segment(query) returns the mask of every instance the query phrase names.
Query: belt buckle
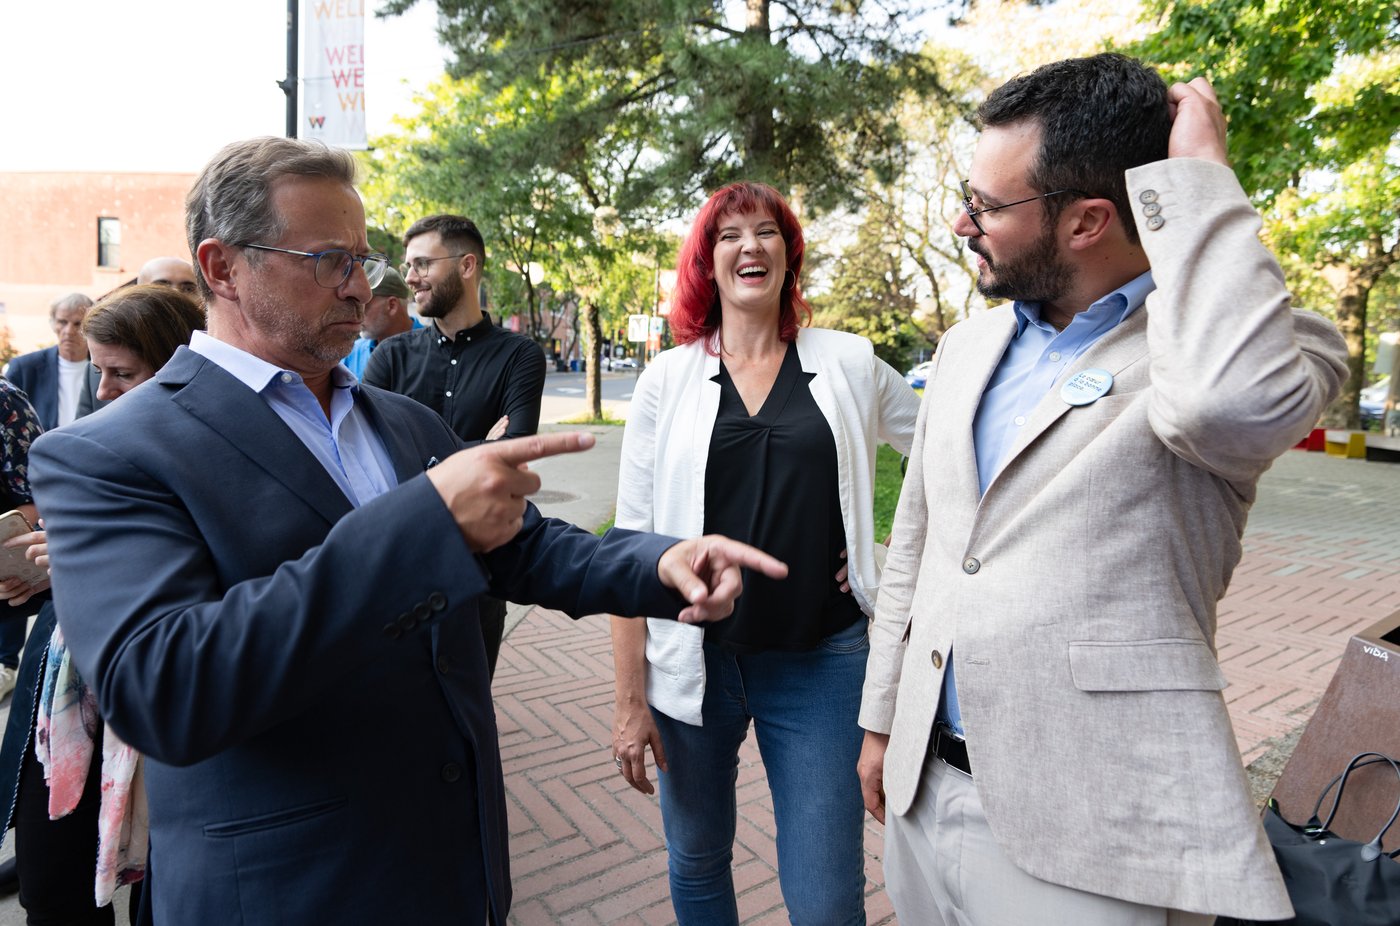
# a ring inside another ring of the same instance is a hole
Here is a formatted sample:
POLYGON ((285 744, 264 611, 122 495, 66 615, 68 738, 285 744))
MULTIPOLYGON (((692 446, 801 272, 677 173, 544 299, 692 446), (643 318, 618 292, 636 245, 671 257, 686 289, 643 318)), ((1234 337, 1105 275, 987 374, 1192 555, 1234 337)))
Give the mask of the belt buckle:
POLYGON ((935 726, 931 752, 934 756, 950 768, 971 778, 970 763, 967 759, 966 739, 958 735, 949 725, 938 723, 935 726), (957 764, 953 759, 960 759, 963 764, 957 764))

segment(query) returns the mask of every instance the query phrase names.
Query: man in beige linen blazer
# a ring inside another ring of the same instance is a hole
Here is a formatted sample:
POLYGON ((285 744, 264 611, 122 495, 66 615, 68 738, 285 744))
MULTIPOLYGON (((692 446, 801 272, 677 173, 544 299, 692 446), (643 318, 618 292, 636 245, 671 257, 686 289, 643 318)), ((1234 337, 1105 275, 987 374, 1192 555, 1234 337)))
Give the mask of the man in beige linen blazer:
POLYGON ((1217 913, 1274 920, 1292 911, 1252 805, 1221 691, 1225 684, 1215 657, 1216 606, 1242 553, 1240 540, 1261 473, 1309 429, 1345 378, 1345 346, 1329 321, 1291 309, 1281 270, 1256 237, 1261 223, 1227 164, 1223 115, 1204 79, 1167 88, 1152 71, 1120 55, 1100 55, 1046 66, 995 91, 979 113, 984 123, 956 229, 978 256, 979 290, 1011 301, 953 327, 942 340, 929 377, 877 605, 860 721, 867 734, 859 768, 868 809, 886 823, 886 881, 901 923, 924 925, 1209 923, 1217 913), (1058 368, 1061 337, 1120 290, 1114 322, 1058 368), (965 742, 934 723, 951 705, 960 716, 965 742), (1050 339, 1044 353, 1017 354, 1039 329, 1050 339), (1021 388, 1022 415, 992 393, 1021 388), (986 460, 988 434, 1005 435, 1001 452, 986 460), (955 698, 944 694, 944 672, 952 663, 955 698))

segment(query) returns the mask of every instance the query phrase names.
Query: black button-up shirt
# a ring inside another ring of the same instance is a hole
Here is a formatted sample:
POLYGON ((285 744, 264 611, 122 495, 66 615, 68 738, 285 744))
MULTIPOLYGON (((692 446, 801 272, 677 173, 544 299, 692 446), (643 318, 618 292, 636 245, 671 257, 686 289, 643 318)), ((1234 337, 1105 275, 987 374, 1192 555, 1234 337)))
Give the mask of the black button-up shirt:
POLYGON ((502 414, 510 417, 506 438, 535 434, 538 428, 546 365, 542 349, 532 339, 493 325, 488 315, 481 322, 451 338, 441 333, 435 323, 390 337, 377 345, 364 371, 363 382, 403 394, 436 411, 464 441, 481 441, 502 414))

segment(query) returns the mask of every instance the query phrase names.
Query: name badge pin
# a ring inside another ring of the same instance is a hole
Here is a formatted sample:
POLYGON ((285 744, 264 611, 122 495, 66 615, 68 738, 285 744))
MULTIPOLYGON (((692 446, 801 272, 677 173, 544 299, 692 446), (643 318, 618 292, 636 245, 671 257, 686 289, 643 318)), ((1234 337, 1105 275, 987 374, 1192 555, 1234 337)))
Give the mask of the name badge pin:
POLYGON ((1102 369, 1094 368, 1084 370, 1071 377, 1062 387, 1060 393, 1062 399, 1071 406, 1081 406, 1091 404, 1109 392, 1113 383, 1112 373, 1102 369))

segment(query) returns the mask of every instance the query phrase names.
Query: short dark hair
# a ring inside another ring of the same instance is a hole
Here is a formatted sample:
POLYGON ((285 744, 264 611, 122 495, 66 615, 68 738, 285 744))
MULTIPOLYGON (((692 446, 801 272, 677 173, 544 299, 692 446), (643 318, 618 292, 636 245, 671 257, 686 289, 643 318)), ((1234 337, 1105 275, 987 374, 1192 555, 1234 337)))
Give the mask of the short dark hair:
POLYGON ((205 317, 201 307, 191 296, 164 284, 144 284, 123 287, 103 297, 87 314, 81 327, 85 337, 100 344, 128 348, 155 371, 163 367, 179 346, 188 344, 193 331, 205 328, 205 317))
MULTIPOLYGON (((1139 241, 1127 193, 1125 170, 1166 158, 1171 125, 1166 84, 1156 72, 1139 61, 1119 54, 1104 54, 1055 62, 1013 79, 994 91, 978 109, 978 118, 985 127, 1003 126, 1033 120, 1042 127, 1041 146, 1027 181, 1043 193, 1068 188, 1113 201, 1130 241, 1139 241)), ((1048 219, 1052 221, 1074 198, 1061 196, 1045 199, 1048 219)))
POLYGON ((437 231, 445 245, 456 248, 463 248, 477 256, 479 264, 484 265, 486 258, 484 240, 476 224, 465 216, 452 214, 436 214, 418 220, 411 225, 404 235, 403 242, 405 246, 416 236, 437 231))

